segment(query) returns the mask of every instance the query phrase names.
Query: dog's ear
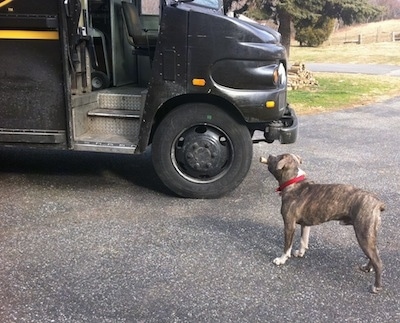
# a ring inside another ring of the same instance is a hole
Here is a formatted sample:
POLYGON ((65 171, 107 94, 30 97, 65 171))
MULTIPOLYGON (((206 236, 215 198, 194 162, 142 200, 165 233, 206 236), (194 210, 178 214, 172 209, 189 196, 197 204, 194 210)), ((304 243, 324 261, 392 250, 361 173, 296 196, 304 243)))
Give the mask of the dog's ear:
POLYGON ((276 169, 278 170, 282 170, 285 166, 287 162, 287 161, 286 157, 283 157, 277 164, 276 169))
POLYGON ((290 154, 290 155, 294 161, 295 160, 298 164, 302 164, 302 158, 298 155, 294 154, 290 154))
POLYGON ((300 164, 302 163, 302 159, 300 156, 293 154, 285 154, 287 155, 283 155, 283 157, 277 164, 276 170, 282 170, 288 163, 292 163, 294 162, 300 164))
POLYGON ((302 164, 303 160, 299 155, 295 155, 298 160, 299 164, 302 164))

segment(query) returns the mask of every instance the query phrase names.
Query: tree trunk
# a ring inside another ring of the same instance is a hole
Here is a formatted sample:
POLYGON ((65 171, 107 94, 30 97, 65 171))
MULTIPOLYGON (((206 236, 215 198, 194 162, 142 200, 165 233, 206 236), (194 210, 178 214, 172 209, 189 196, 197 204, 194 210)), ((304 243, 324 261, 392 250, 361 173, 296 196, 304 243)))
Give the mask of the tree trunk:
POLYGON ((283 11, 280 11, 278 16, 279 18, 279 26, 278 31, 281 35, 282 37, 281 41, 282 45, 286 48, 287 56, 288 60, 289 58, 290 53, 291 35, 291 17, 289 13, 288 14, 285 10, 281 10, 283 11))

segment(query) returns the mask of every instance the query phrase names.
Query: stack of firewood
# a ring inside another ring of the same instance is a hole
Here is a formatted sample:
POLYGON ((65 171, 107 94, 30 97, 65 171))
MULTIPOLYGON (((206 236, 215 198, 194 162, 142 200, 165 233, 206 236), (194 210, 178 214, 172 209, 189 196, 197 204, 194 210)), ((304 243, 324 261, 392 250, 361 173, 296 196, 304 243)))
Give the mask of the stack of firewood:
POLYGON ((317 81, 314 77, 311 71, 310 71, 305 68, 305 64, 303 63, 296 62, 289 68, 288 73, 288 90, 294 90, 298 89, 303 88, 318 86, 318 82, 317 81))

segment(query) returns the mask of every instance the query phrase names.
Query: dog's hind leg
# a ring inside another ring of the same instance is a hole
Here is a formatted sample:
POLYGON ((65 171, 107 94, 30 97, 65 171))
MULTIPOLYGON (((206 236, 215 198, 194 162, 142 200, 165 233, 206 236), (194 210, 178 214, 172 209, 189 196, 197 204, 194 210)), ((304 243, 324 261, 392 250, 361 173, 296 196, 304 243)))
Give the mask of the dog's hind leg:
POLYGON ((375 272, 375 282, 372 288, 372 293, 378 293, 382 288, 382 275, 383 267, 382 263, 377 247, 377 243, 376 239, 378 222, 380 218, 376 217, 373 223, 359 221, 359 223, 355 223, 354 227, 357 239, 361 248, 365 254, 369 258, 369 262, 365 265, 359 268, 364 271, 370 271, 372 267, 375 272))
POLYGON ((284 232, 285 246, 283 255, 280 257, 275 258, 273 261, 274 264, 279 265, 284 265, 287 260, 287 259, 291 257, 291 253, 293 242, 293 238, 294 236, 296 223, 294 221, 292 222, 286 222, 285 220, 284 232))
POLYGON ((360 266, 360 269, 367 272, 371 271, 371 268, 373 268, 375 272, 375 282, 373 286, 372 287, 372 293, 378 293, 381 289, 382 291, 382 281, 381 279, 383 268, 382 262, 379 255, 378 249, 377 249, 375 245, 372 249, 368 249, 364 250, 364 248, 362 248, 364 252, 370 260, 369 261, 366 265, 360 266))
POLYGON ((310 231, 310 227, 308 226, 303 226, 302 224, 301 228, 301 232, 300 249, 295 251, 293 254, 296 257, 303 257, 305 253, 308 248, 309 236, 310 231))

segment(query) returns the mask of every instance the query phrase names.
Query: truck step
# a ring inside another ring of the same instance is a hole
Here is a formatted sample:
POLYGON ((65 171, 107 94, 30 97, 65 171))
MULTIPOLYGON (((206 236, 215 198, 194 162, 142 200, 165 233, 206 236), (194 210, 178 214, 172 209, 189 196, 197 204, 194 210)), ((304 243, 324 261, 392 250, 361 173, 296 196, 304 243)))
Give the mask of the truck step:
POLYGON ((139 134, 140 122, 140 117, 137 111, 130 111, 132 112, 122 111, 127 113, 121 113, 121 110, 118 110, 118 113, 113 113, 113 110, 103 109, 98 109, 88 112, 88 117, 85 129, 79 133, 87 132, 88 131, 95 134, 106 134, 137 138, 139 134))
POLYGON ((88 116, 91 117, 102 117, 121 118, 127 118, 140 119, 140 111, 133 110, 119 109, 109 109, 101 108, 99 109, 95 109, 88 112, 88 116))
POLYGON ((100 108, 107 109, 116 109, 128 110, 141 111, 147 92, 141 88, 133 88, 128 86, 119 88, 102 91, 98 96, 98 103, 100 108))
POLYGON ((134 153, 136 146, 136 138, 128 136, 120 135, 101 134, 90 132, 88 132, 76 138, 75 145, 75 150, 93 151, 102 152, 125 153, 134 153))

